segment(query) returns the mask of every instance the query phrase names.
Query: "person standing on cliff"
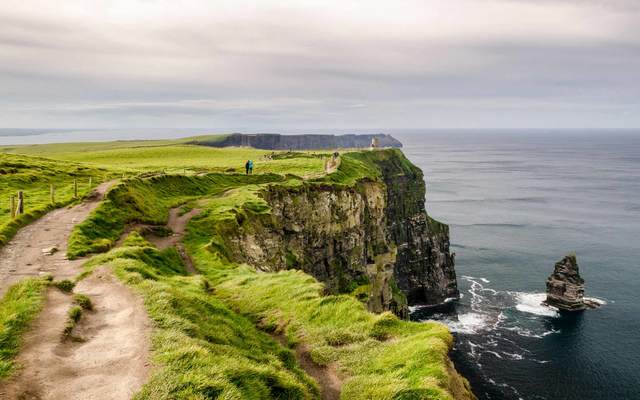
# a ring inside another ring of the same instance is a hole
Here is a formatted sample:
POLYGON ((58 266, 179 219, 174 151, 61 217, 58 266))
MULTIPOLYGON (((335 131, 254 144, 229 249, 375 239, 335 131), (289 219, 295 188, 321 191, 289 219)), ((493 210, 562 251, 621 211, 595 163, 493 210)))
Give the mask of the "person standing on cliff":
POLYGON ((253 160, 249 160, 248 163, 248 174, 253 174, 253 160))

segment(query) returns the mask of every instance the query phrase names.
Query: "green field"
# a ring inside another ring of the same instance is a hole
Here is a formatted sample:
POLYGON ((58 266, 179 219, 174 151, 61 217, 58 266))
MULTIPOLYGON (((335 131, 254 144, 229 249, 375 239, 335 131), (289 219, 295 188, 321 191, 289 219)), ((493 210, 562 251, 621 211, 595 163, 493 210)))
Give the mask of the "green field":
POLYGON ((144 171, 164 171, 168 173, 237 172, 244 172, 244 164, 249 158, 254 161, 254 173, 292 173, 305 176, 323 173, 324 163, 321 157, 314 157, 309 154, 299 157, 277 157, 271 159, 272 154, 282 154, 284 153, 248 148, 217 148, 185 144, 186 142, 204 137, 192 137, 178 140, 148 141, 122 141, 99 143, 71 143, 2 147, 0 151, 8 153, 44 157, 51 159, 83 163, 93 167, 114 168, 132 173, 144 171))
POLYGON ((71 143, 0 147, 0 244, 4 243, 13 236, 18 228, 33 220, 52 208, 63 206, 73 201, 74 179, 78 182, 79 197, 85 195, 94 187, 108 179, 134 177, 142 173, 153 172, 186 175, 195 175, 213 172, 232 173, 244 173, 244 165, 247 159, 254 160, 254 174, 292 174, 309 178, 323 176, 325 154, 298 153, 293 154, 244 148, 216 148, 183 144, 191 140, 216 137, 208 136, 173 140, 151 141, 122 141, 98 143, 71 143), (25 214, 13 221, 10 217, 10 196, 17 196, 18 191, 23 191, 25 196, 25 214), (50 203, 50 184, 55 187, 55 204, 50 203), (91 177, 92 187, 88 186, 91 177))

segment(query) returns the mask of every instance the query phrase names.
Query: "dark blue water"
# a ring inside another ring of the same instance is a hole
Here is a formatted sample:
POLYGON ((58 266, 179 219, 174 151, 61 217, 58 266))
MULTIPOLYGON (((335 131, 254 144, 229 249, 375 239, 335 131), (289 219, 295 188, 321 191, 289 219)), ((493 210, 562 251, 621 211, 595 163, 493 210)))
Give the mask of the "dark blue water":
POLYGON ((447 310, 416 310, 412 316, 417 319, 435 318, 449 324, 458 340, 452 355, 458 369, 471 381, 474 391, 480 399, 640 399, 640 180, 640 134, 613 132, 500 132, 432 133, 426 134, 396 134, 404 142, 406 155, 425 172, 427 183, 427 209, 432 216, 450 224, 452 247, 458 256, 456 266, 462 299, 447 310), (545 281, 555 262, 571 251, 575 251, 586 285, 586 295, 607 302, 601 308, 576 315, 561 315, 539 304, 544 297, 545 281))

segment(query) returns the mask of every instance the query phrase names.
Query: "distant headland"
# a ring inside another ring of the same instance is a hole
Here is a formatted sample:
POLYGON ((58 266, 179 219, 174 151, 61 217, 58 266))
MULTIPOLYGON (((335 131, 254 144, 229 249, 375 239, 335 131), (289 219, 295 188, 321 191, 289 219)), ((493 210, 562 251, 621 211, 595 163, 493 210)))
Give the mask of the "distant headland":
POLYGON ((386 134, 368 134, 324 135, 310 134, 286 135, 265 133, 251 134, 234 133, 229 135, 195 138, 188 143, 216 147, 228 147, 237 146, 250 147, 267 150, 308 150, 325 149, 348 148, 366 148, 371 145, 372 139, 377 138, 380 147, 389 147, 402 148, 402 143, 390 135, 386 134))

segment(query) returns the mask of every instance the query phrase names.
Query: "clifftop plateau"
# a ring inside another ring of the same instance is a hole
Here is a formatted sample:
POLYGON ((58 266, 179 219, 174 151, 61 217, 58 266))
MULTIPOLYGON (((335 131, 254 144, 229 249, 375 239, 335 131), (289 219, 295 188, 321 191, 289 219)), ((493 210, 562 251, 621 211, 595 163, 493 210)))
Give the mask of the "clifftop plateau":
POLYGON ((8 288, 0 304, 0 328, 11 339, 0 343, 0 393, 19 393, 11 399, 67 387, 78 398, 89 397, 82 373, 65 374, 73 382, 65 383, 59 378, 64 362, 39 363, 39 349, 33 339, 58 349, 62 332, 66 332, 65 351, 72 351, 74 372, 94 363, 96 352, 84 350, 97 343, 121 350, 128 339, 136 337, 136 356, 118 357, 117 371, 139 371, 136 381, 110 373, 115 387, 138 399, 244 398, 249 399, 392 399, 474 400, 468 381, 458 374, 448 356, 455 340, 446 326, 434 321, 406 321, 409 303, 435 304, 458 295, 447 226, 430 218, 425 210, 425 184, 422 173, 397 149, 376 149, 371 151, 311 152, 275 151, 241 147, 220 148, 165 142, 45 145, 11 150, 46 153, 56 161, 26 156, 2 155, 3 195, 26 189, 29 213, 49 210, 50 171, 70 171, 59 180, 90 193, 101 175, 110 189, 102 197, 88 196, 72 209, 84 213, 71 224, 59 218, 44 216, 45 232, 57 232, 53 244, 29 236, 30 227, 13 235, 27 219, 11 219, 4 232, 9 248, 32 248, 34 257, 45 257, 50 276, 43 277, 21 251, 15 253, 34 275, 25 280, 22 266, 7 269, 22 281, 8 288), (108 293, 116 310, 134 305, 141 324, 129 324, 120 319, 118 336, 104 320, 111 318, 102 293, 108 293), (245 172, 243 166, 246 159, 255 160, 254 174, 245 172), (88 169, 99 158, 102 170, 88 169), (79 171, 91 175, 78 183, 79 171), (152 360, 139 368, 135 360, 152 360), (328 158, 336 161, 331 169, 326 168, 328 158), (62 251, 50 252, 52 244, 62 251))

